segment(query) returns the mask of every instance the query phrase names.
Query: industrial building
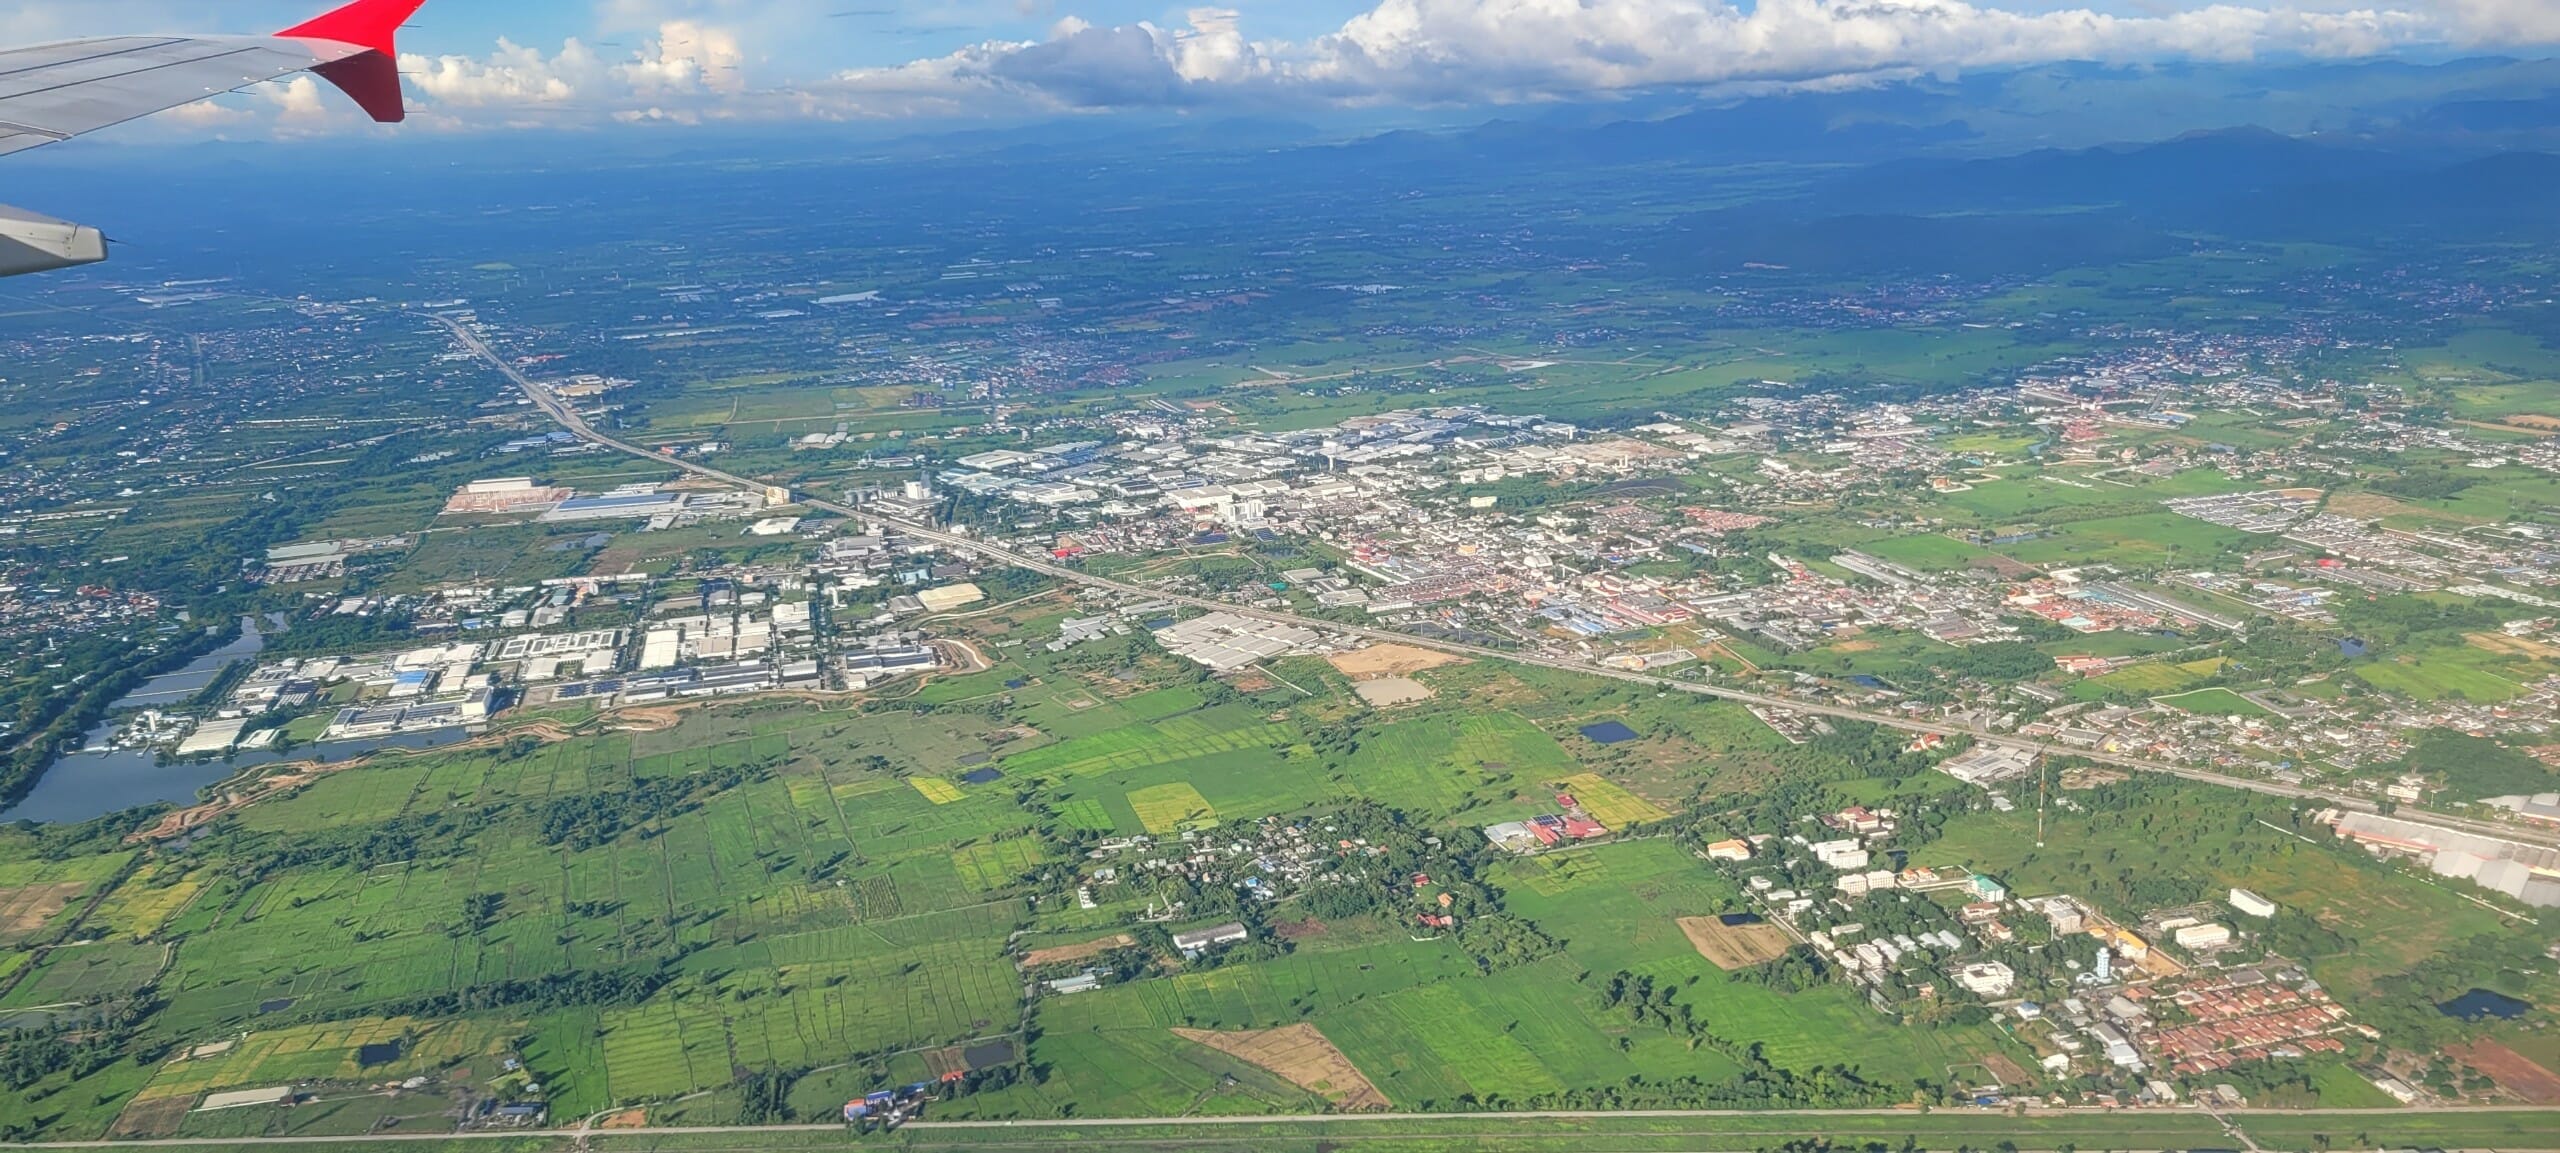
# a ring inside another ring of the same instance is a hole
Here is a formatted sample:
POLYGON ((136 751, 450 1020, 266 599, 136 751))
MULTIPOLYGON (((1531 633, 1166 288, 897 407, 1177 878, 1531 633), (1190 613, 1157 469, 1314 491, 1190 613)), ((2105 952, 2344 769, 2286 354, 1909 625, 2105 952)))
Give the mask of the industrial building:
POLYGON ((197 1108, 198 1113, 254 1106, 289 1106, 295 1103, 296 1095, 291 1086, 217 1092, 208 1094, 197 1108))
POLYGON ((2333 824, 2339 834, 2380 855, 2410 856, 2425 861, 2436 875, 2471 882, 2534 907, 2560 907, 2560 850, 2483 835, 2461 832, 2372 813, 2357 812, 2340 815, 2333 824))
POLYGON ((981 587, 973 583, 962 583, 923 590, 916 594, 917 601, 925 611, 937 613, 946 612, 984 601, 986 596, 981 587))
POLYGON ((2229 891, 2227 902, 2231 908, 2245 915, 2261 919, 2273 918, 2279 908, 2271 901, 2247 889, 2234 888, 2229 891))
POLYGON ((1323 640, 1316 632, 1293 625, 1261 621, 1226 612, 1215 612, 1153 631, 1156 641, 1169 652, 1201 664, 1216 672, 1230 672, 1271 658, 1316 647, 1323 640))
POLYGON ((572 490, 538 484, 528 476, 479 480, 465 484, 450 498, 443 510, 443 515, 502 515, 549 511, 575 495, 572 490))
POLYGON ((2025 777, 2034 767, 2035 754, 2030 750, 2013 746, 1982 743, 1937 765, 1940 770, 1968 784, 1984 788, 2025 777))
POLYGON ((1229 922, 1203 929, 1172 934, 1171 941, 1187 958, 1196 958, 1210 949, 1223 945, 1242 942, 1249 939, 1250 933, 1241 922, 1229 922))
POLYGON ((649 491, 624 491, 589 497, 575 497, 562 501, 539 518, 543 523, 571 523, 604 520, 648 519, 682 512, 687 504, 684 494, 655 492, 652 485, 649 491))

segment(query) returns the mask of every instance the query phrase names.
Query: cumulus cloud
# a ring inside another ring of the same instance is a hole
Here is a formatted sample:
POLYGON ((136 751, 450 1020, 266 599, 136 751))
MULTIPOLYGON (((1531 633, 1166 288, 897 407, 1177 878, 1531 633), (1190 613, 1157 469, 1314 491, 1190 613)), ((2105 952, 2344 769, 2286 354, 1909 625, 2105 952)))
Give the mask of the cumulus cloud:
POLYGON ((2464 43, 2477 46, 2491 46, 2505 44, 2560 44, 2560 0, 2442 0, 2458 36, 2464 43))
MULTIPOLYGON (((1341 103, 1527 101, 1661 87, 1776 84, 1830 86, 1878 75, 1940 74, 2059 61, 2244 60, 2263 56, 2366 57, 2417 45, 2497 50, 2560 43, 2560 0, 1376 0, 1333 30, 1295 40, 1255 39, 1250 17, 1228 7, 1194 7, 1170 22, 1097 25, 1072 15, 1076 0, 978 0, 987 12, 1064 13, 1037 39, 991 39, 905 62, 795 79, 772 56, 806 60, 811 38, 845 0, 594 0, 599 40, 568 39, 553 53, 501 39, 487 54, 402 57, 426 126, 766 118, 891 118, 1302 101, 1341 103)), ((318 123, 298 98, 265 101, 270 114, 318 123)), ((42 22, 59 0, 25 0, 18 22, 42 22)), ((170 0, 80 0, 89 4, 149 6, 170 0)))
POLYGON ((609 67, 579 40, 568 40, 557 54, 547 57, 539 51, 501 39, 492 55, 482 58, 453 55, 430 57, 404 53, 400 69, 411 86, 435 105, 447 108, 514 107, 570 104, 609 75, 609 67))
POLYGON ((670 20, 661 24, 638 56, 620 68, 618 76, 643 96, 698 93, 738 94, 746 90, 744 70, 745 57, 736 34, 728 29, 700 24, 691 20, 670 20))
POLYGON ((1376 7, 1306 46, 1293 70, 1299 80, 1347 95, 1502 98, 1741 80, 1809 78, 1896 68, 1957 69, 2070 60, 2126 61, 2165 58, 2235 60, 2279 51, 2329 57, 2368 55, 2427 38, 2433 22, 2409 12, 2369 9, 2327 12, 2221 4, 2157 15, 2118 16, 2087 9, 2019 12, 1954 0, 1760 0, 1747 10, 1722 0, 1382 0, 1376 7))
POLYGON ((2127 62, 2167 59, 2244 60, 2277 53, 2333 58, 2368 56, 2415 44, 2524 38, 2553 6, 2552 0, 2442 0, 2475 11, 2466 18, 2395 8, 2320 9, 2223 3, 2146 15, 2123 15, 2082 8, 2018 11, 1959 0, 1643 0, 1379 0, 1335 31, 1299 42, 1254 41, 1235 10, 1203 7, 1187 12, 1182 26, 1097 27, 1070 17, 1037 42, 979 44, 942 58, 892 68, 851 70, 812 90, 817 101, 860 114, 864 96, 879 84, 932 82, 951 106, 1085 108, 1190 105, 1218 99, 1308 99, 1344 102, 1533 100, 1645 88, 1775 81, 1811 84, 1885 72, 1948 71, 2072 60, 2127 62))

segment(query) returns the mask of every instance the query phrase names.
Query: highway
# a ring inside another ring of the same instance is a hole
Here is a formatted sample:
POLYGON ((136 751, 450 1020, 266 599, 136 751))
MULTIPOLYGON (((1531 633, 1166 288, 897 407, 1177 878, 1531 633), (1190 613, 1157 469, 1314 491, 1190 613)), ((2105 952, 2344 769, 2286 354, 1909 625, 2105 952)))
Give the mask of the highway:
MULTIPOLYGON (((965 535, 892 518, 795 491, 796 502, 852 519, 883 524, 910 536, 1072 583, 1255 619, 1428 649, 1469 658, 1534 666, 1799 713, 1866 722, 1909 732, 1968 737, 1977 741, 2046 753, 2046 744, 1965 727, 1854 708, 1604 668, 1578 661, 1493 649, 1366 626, 1342 624, 1286 612, 1248 608, 1210 599, 1186 596, 1095 575, 965 535)), ((643 448, 592 429, 574 410, 529 379, 462 324, 446 316, 429 314, 446 326, 465 347, 498 369, 553 421, 582 439, 750 491, 763 492, 774 485, 643 448)), ((2102 751, 2067 749, 2064 754, 2105 765, 2359 811, 2377 811, 2373 800, 2102 751)), ((2403 820, 2519 842, 2560 847, 2560 829, 2545 830, 2404 809, 2393 814, 2403 820)))
MULTIPOLYGON (((1826 1131, 1825 1121, 1854 1117, 1962 1118, 1988 1121, 2013 1115, 1975 1110, 1942 1110, 1924 1114, 1905 1108, 1819 1110, 1706 1110, 1542 1111, 1259 1115, 912 1122, 902 1129, 921 1132, 1012 1131, 1033 1142, 1043 1130, 1083 1131, 1163 1128, 1213 1131, 1218 1128, 1302 1124, 1346 1127, 1438 1122, 1464 1125, 1497 1122, 1660 1120, 1803 1119, 1808 1136, 1826 1131)), ((584 1149, 592 1139, 644 1141, 654 1136, 780 1136, 846 1132, 841 1123, 603 1128, 585 1124, 567 1129, 377 1133, 348 1136, 286 1135, 36 1142, 11 1145, 22 1149, 202 1149, 228 1146, 357 1145, 451 1141, 549 1141, 584 1149)), ((2317 1117, 2336 1120, 2342 1127, 2425 1114, 2478 1115, 2516 1113, 2560 1115, 2549 1106, 2424 1106, 2365 1110, 2240 1108, 2211 1115, 2244 1131, 2249 1117, 2317 1117)), ((1370 1137, 1399 1146, 1438 1135, 1455 1140, 1482 1140, 1487 1134, 1479 1127, 1466 1132, 1436 1135, 1389 1129, 1375 1134, 1335 1133, 1326 1136, 1350 1146, 1370 1137)), ((2115 1111, 2095 1109, 2029 1109, 2016 1116, 2041 1119, 2116 1116, 2115 1111)), ((2192 1115, 2185 1111, 2146 1110, 2123 1116, 2127 1123, 2192 1115)), ((1106 1147, 1158 1144, 1143 1138, 1125 1138, 1106 1147)), ((2543 1147, 2560 1149, 2560 1138, 2543 1147)), ((811 1147, 796 1141, 789 1148, 811 1147)))

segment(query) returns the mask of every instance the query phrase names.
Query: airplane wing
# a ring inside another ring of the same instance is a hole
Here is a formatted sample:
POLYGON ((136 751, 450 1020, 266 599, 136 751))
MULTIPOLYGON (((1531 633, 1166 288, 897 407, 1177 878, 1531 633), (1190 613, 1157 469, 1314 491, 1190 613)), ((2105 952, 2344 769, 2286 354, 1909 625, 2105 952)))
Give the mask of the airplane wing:
MULTIPOLYGON (((84 40, 0 51, 0 156, 19 152, 299 72, 312 71, 345 92, 378 122, 397 122, 405 116, 396 61, 395 32, 425 0, 357 0, 272 36, 131 36, 84 40)), ((97 230, 0 205, 0 277, 96 262, 105 258, 105 239, 97 230)))

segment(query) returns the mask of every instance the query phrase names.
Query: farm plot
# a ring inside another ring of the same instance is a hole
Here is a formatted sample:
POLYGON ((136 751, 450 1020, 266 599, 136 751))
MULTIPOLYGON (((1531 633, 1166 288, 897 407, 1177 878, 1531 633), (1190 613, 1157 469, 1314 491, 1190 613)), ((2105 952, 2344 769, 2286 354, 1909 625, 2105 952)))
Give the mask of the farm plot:
MULTIPOLYGON (((112 891, 92 915, 88 924, 111 928, 128 934, 137 940, 146 939, 204 889, 203 879, 171 865, 149 865, 112 891)), ((6 913, 0 913, 0 924, 6 924, 6 913)))
POLYGON ((1481 795, 1497 795, 1517 776, 1550 781, 1577 771, 1581 765, 1550 735, 1514 712, 1462 714, 1433 713, 1361 730, 1359 747, 1350 760, 1349 775, 1361 795, 1383 804, 1420 811, 1455 813, 1481 795))
POLYGON ((2527 686, 2484 665, 2496 664, 2495 658, 2484 651, 2469 647, 2425 649, 2393 660, 2362 663, 2355 667, 2355 675, 2377 688, 2398 692, 2420 701, 2434 701, 2453 698, 2482 703, 2502 702, 2524 694, 2527 686))
POLYGON ((1175 832, 1189 824, 1215 821, 1218 813, 1194 786, 1178 782, 1134 790, 1127 795, 1128 802, 1145 828, 1151 833, 1160 835, 1175 832))
POLYGON ((54 862, 32 860, 0 861, 0 944, 10 943, 35 933, 93 887, 113 877, 132 856, 128 852, 54 862))
POLYGON ((936 777, 915 777, 908 780, 917 792, 933 803, 938 805, 954 803, 964 799, 965 795, 961 789, 950 781, 936 777))
POLYGON ((1766 963, 1783 955, 1793 943, 1782 929, 1754 917, 1737 924, 1731 916, 1678 917, 1677 924, 1701 956, 1718 968, 1729 972, 1766 963))
POLYGON ((1297 743, 1302 736, 1294 726, 1243 721, 1230 716, 1223 725, 1214 712, 1173 717, 1157 723, 1129 725, 1005 758, 1003 766, 1008 775, 1058 780, 1129 770, 1243 750, 1282 747, 1297 743))
POLYGON ((2270 716, 2267 710, 2227 688, 2215 687, 2196 690, 2180 694, 2155 698, 2156 702, 2193 714, 2207 716, 2270 716))
POLYGON ((1069 945, 1034 948, 1024 954, 1019 963, 1020 967, 1028 968, 1088 960, 1111 950, 1136 945, 1135 939, 1128 934, 1122 933, 1069 945))
POLYGON ((178 1052, 133 1099, 113 1130, 117 1136, 144 1136, 166 1131, 162 1123, 185 1112, 204 1093, 225 1089, 317 1081, 392 1080, 459 1067, 457 1075, 498 1075, 498 1058, 523 1022, 471 1020, 427 1022, 409 1018, 387 1018, 257 1031, 229 1042, 218 1042, 178 1052), (173 1111, 164 1102, 181 1102, 173 1111))
POLYGON ((1631 825, 1667 819, 1671 814, 1648 800, 1594 773, 1582 773, 1556 782, 1559 788, 1575 797, 1592 817, 1613 830, 1631 825))
POLYGON ((1115 828, 1115 823, 1100 800, 1091 798, 1081 798, 1063 802, 1055 806, 1054 811, 1059 822, 1067 828, 1084 831, 1109 832, 1115 828))
POLYGON ((2450 1049, 2449 1053, 2490 1077, 2502 1087, 2535 1105, 2560 1105, 2560 1074, 2556 1074, 2497 1041, 2483 1039, 2450 1049))
POLYGON ((1042 844, 1032 836, 1018 836, 977 843, 952 853, 952 863, 962 882, 978 892, 990 892, 1007 888, 1045 859, 1042 844))
POLYGON ((1391 1103, 1345 1055, 1312 1024, 1300 1023, 1275 1029, 1222 1032, 1177 1028, 1174 1034, 1225 1053, 1269 1071, 1302 1088, 1323 1095, 1338 1108, 1348 1111, 1386 1110, 1391 1103))

